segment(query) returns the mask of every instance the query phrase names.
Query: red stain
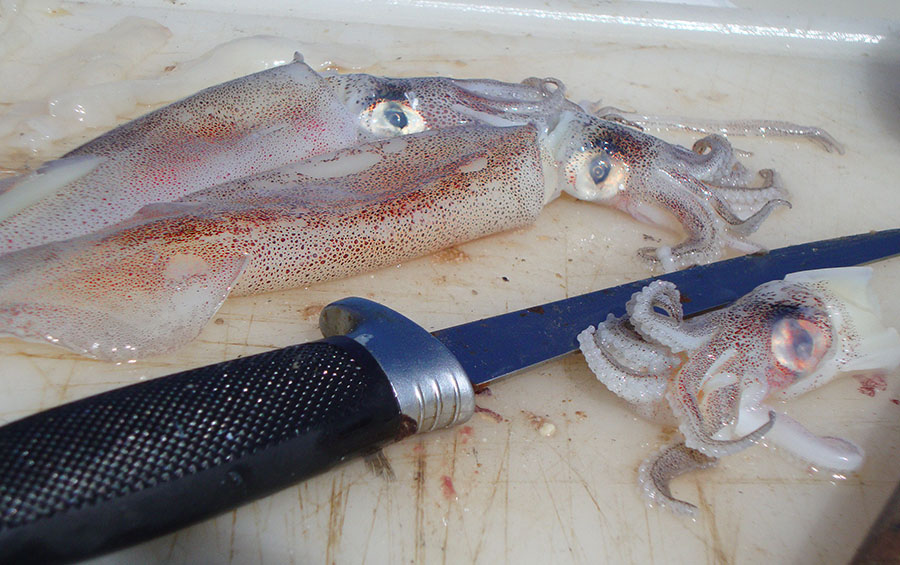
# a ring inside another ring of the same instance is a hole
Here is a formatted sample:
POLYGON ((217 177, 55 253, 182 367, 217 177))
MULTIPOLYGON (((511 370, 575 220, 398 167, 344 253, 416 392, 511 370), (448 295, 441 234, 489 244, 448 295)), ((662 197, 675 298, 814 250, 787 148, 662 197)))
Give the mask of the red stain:
POLYGON ((856 377, 860 384, 858 391, 863 394, 872 397, 874 397, 876 393, 887 390, 887 384, 885 378, 881 375, 868 376, 864 375, 856 377))
POLYGON ((895 399, 891 399, 891 402, 897 405, 900 405, 900 399, 893 398, 895 399))
POLYGON ((462 438, 462 442, 463 444, 467 443, 468 439, 473 436, 473 427, 466 425, 459 429, 459 433, 462 438))
POLYGON ((448 500, 455 499, 457 496, 451 477, 444 475, 441 478, 441 485, 443 496, 448 500))
POLYGON ((481 407, 476 404, 475 407, 475 413, 482 413, 493 419, 494 421, 499 423, 503 421, 503 417, 496 412, 492 410, 485 408, 481 407))

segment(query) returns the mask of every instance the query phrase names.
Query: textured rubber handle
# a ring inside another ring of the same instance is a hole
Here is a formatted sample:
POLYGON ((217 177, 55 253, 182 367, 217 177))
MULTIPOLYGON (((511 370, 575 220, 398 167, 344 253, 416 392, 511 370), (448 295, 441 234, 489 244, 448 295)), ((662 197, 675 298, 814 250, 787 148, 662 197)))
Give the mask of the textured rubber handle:
POLYGON ((67 561, 91 556, 167 533, 265 495, 317 473, 352 455, 415 432, 415 424, 402 416, 389 380, 364 347, 347 337, 333 337, 139 383, 43 412, 0 428, 0 563, 67 561))

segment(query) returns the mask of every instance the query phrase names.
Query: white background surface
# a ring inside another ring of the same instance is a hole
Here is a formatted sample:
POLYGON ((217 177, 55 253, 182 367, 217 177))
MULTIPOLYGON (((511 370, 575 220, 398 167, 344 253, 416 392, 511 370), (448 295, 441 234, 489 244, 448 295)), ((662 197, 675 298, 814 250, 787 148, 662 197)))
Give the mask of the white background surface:
MULTIPOLYGON (((672 437, 673 432, 638 419, 595 379, 577 354, 497 384, 476 403, 502 416, 500 421, 479 413, 465 426, 407 439, 384 450, 394 477, 377 476, 360 460, 195 527, 104 558, 102 562, 371 563, 448 563, 749 562, 838 563, 847 561, 896 483, 900 466, 900 385, 897 374, 886 375, 887 389, 867 397, 854 377, 843 379, 781 407, 817 433, 845 437, 864 446, 869 456, 863 470, 837 481, 759 446, 723 460, 719 467, 675 481, 674 493, 701 506, 696 522, 644 507, 634 482, 640 460, 672 437), (548 421, 556 427, 549 437, 538 430, 548 421)), ((896 175, 900 143, 900 59, 897 3, 756 3, 752 10, 631 3, 508 3, 492 10, 473 3, 416 2, 234 3, 227 7, 210 1, 37 4, 31 43, 11 56, 36 65, 50 65, 67 47, 132 13, 153 18, 174 33, 163 49, 128 72, 148 77, 232 38, 265 33, 295 40, 311 64, 389 75, 444 75, 517 81, 529 76, 555 76, 566 83, 574 100, 594 100, 642 112, 721 118, 765 117, 823 126, 845 144, 848 153, 839 157, 800 140, 733 139, 735 146, 753 152, 746 164, 780 171, 795 208, 774 213, 753 239, 770 247, 896 226, 900 220, 896 175)), ((183 369, 317 338, 316 319, 322 305, 350 294, 376 299, 433 329, 645 277, 648 272, 634 255, 647 236, 672 243, 675 237, 613 211, 561 197, 531 227, 494 236, 382 271, 292 291, 229 300, 199 339, 175 353, 120 367, 84 359, 47 345, 0 338, 0 421, 9 421, 62 402, 183 369)), ((895 288, 900 260, 875 266, 875 284, 888 325, 900 326, 900 307, 895 288)), ((695 136, 662 131, 661 137, 689 145, 695 136)), ((0 164, 21 166, 23 154, 8 150, 0 164)), ((81 142, 70 138, 53 149, 60 152, 81 142)), ((29 155, 31 164, 57 154, 29 155)))

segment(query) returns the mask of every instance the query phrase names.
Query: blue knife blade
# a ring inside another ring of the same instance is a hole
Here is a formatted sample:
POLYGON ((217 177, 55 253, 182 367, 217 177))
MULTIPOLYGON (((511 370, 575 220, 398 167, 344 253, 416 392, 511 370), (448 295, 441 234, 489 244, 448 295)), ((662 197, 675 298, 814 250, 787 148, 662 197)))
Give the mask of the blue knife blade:
POLYGON ((623 315, 625 304, 633 294, 655 280, 672 281, 681 291, 684 315, 688 316, 723 306, 746 294, 764 282, 780 279, 791 272, 858 265, 887 258, 900 253, 900 229, 892 229, 790 246, 759 254, 743 256, 646 279, 566 299, 436 331, 432 334, 447 347, 460 363, 471 382, 478 388, 496 379, 579 349, 575 338, 580 331, 605 319, 608 313, 623 315), (508 347, 498 347, 500 335, 508 347))
POLYGON ((0 562, 63 562, 94 556, 168 533, 251 501, 322 472, 343 461, 409 435, 465 422, 474 412, 474 388, 576 349, 576 334, 612 313, 620 314, 631 295, 656 278, 674 281, 686 298, 686 314, 724 306, 762 283, 795 271, 862 264, 900 254, 900 230, 890 230, 784 248, 761 255, 743 257, 636 282, 430 333, 387 307, 359 298, 343 299, 324 308, 319 322, 325 339, 169 375, 66 404, 0 427, 0 562))

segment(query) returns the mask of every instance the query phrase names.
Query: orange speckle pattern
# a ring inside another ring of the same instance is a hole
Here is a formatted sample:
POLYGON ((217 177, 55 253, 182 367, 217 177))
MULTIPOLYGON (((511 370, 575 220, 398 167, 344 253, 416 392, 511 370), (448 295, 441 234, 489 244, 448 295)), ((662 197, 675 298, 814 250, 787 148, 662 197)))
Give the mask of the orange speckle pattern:
POLYGON ((148 204, 173 201, 191 192, 355 143, 358 136, 354 119, 334 97, 330 85, 304 64, 298 62, 244 77, 212 87, 127 123, 63 156, 100 156, 104 161, 88 174, 63 186, 54 194, 0 223, 0 254, 35 245, 79 236, 126 219, 148 204))
POLYGON ((196 335, 230 292, 249 294, 310 284, 381 267, 495 232, 528 224, 540 213, 544 203, 544 176, 534 127, 511 128, 477 127, 440 130, 363 145, 202 191, 175 203, 158 205, 125 222, 94 234, 8 253, 0 264, 0 330, 27 338, 48 340, 101 359, 134 358, 173 349, 196 335), (340 171, 345 164, 352 172, 323 177, 320 171, 340 171), (472 167, 474 159, 483 159, 484 167, 472 167))

